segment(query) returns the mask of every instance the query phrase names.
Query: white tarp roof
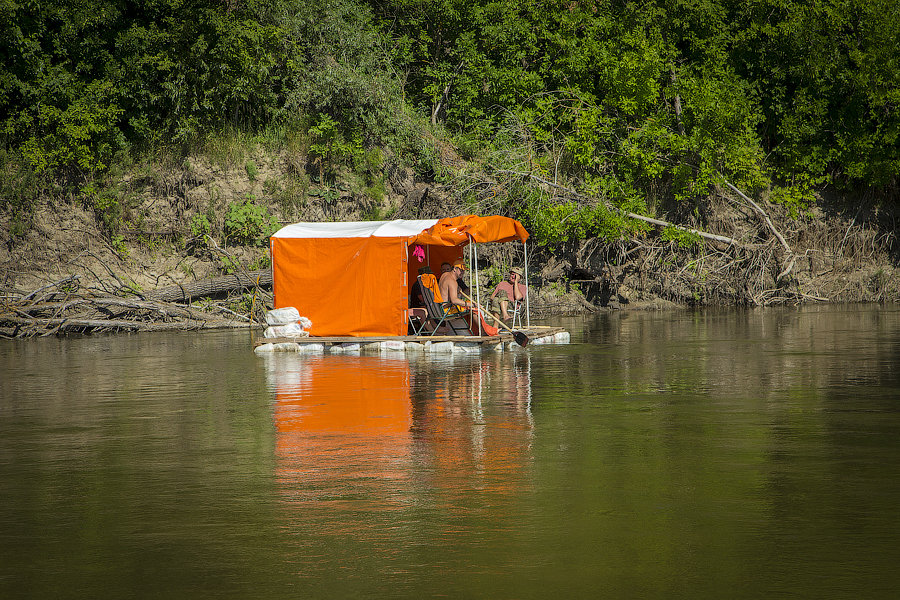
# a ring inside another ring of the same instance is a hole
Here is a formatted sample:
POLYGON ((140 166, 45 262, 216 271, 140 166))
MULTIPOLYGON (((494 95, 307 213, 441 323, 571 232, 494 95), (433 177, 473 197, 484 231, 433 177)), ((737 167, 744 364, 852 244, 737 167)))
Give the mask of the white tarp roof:
POLYGON ((417 235, 437 224, 438 219, 416 220, 398 220, 388 221, 340 222, 304 222, 287 225, 275 233, 270 237, 281 238, 346 238, 369 237, 405 237, 417 235))

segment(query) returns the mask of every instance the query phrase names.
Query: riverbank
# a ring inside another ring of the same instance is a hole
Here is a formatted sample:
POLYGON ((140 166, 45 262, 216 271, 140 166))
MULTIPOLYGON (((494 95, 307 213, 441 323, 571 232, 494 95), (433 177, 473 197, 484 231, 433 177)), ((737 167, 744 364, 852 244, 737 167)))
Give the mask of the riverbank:
MULTIPOLYGON (((452 184, 418 178, 412 169, 387 168, 374 177, 383 184, 377 193, 347 169, 325 184, 311 176, 299 156, 251 145, 223 159, 193 155, 180 162, 160 160, 140 165, 108 186, 101 196, 118 207, 115 223, 96 210, 97 199, 79 195, 57 196, 37 204, 26 234, 12 238, 10 213, 1 214, 0 287, 8 307, 48 285, 48 302, 66 297, 66 285, 51 290, 54 283, 77 280, 79 293, 144 300, 165 286, 182 286, 224 275, 238 276, 268 267, 267 232, 280 224, 299 221, 428 218, 464 213, 468 207, 452 184)), ((859 197, 852 212, 844 198, 824 198, 798 215, 761 197, 758 203, 726 189, 717 189, 691 212, 673 210, 659 219, 711 235, 706 239, 676 228, 647 226, 639 235, 610 242, 596 237, 554 243, 532 239, 529 262, 533 295, 532 314, 537 317, 607 310, 663 309, 682 306, 792 304, 810 302, 897 302, 900 298, 896 214, 885 209, 875 197, 859 197)), ((272 303, 265 285, 217 288, 201 306, 249 318, 272 303)), ((514 248, 489 246, 480 252, 482 281, 497 277, 501 266, 522 261, 514 248)), ((448 148, 440 160, 449 168, 460 159, 448 148)))

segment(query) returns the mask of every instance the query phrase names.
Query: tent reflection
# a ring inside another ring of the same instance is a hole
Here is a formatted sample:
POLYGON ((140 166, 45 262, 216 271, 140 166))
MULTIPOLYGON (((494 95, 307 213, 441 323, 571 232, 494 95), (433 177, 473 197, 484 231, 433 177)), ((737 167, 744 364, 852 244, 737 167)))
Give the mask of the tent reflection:
MULTIPOLYGON (((378 520, 410 507, 437 506, 460 510, 486 493, 494 499, 487 503, 500 508, 497 499, 519 495, 527 483, 531 448, 530 378, 526 353, 521 357, 454 357, 421 359, 356 356, 295 357, 271 364, 270 371, 278 400, 275 407, 277 477, 282 497, 291 504, 303 504, 307 511, 318 511, 334 527, 341 510, 361 511, 378 520)), ((345 532, 355 526, 343 519, 340 529, 345 532)))
POLYGON ((526 355, 520 356, 486 356, 474 361, 460 361, 445 368, 435 368, 414 372, 412 380, 413 423, 417 460, 435 488, 451 490, 457 488, 487 491, 501 495, 519 492, 524 484, 530 454, 532 423, 530 409, 531 390, 526 355))
POLYGON ((275 410, 277 474, 285 492, 321 498, 339 499, 353 496, 355 484, 372 479, 388 480, 406 477, 405 460, 408 456, 411 418, 409 395, 409 366, 407 360, 386 360, 379 357, 339 356, 321 356, 282 362, 272 369, 277 399, 275 410))

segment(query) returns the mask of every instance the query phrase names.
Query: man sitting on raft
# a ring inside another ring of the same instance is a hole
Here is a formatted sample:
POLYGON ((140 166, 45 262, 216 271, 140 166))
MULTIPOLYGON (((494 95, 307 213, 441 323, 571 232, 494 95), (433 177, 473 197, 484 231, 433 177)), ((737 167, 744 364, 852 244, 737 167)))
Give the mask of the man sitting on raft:
POLYGON ((520 283, 523 277, 523 270, 518 267, 512 267, 509 272, 508 279, 500 282, 493 291, 490 297, 492 311, 495 315, 498 314, 507 323, 510 319, 509 307, 510 303, 516 305, 524 299, 527 293, 527 289, 525 285, 520 283))
POLYGON ((467 309, 472 306, 469 302, 459 297, 459 286, 458 279, 465 273, 465 264, 461 259, 457 259, 453 264, 449 270, 445 270, 445 266, 442 264, 442 274, 439 281, 439 289, 444 302, 444 309, 447 313, 454 312, 461 312, 460 307, 467 309))

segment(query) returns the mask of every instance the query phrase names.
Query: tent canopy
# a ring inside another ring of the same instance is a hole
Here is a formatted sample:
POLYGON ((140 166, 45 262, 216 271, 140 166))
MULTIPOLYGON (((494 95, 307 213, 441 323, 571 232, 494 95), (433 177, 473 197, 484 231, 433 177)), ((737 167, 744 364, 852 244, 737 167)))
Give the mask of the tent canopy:
POLYGON ((462 256, 462 248, 472 241, 479 243, 518 240, 525 242, 529 234, 519 222, 507 217, 466 215, 435 220, 405 220, 333 223, 299 223, 286 226, 270 237, 275 307, 294 306, 313 323, 310 333, 317 336, 384 336, 405 335, 410 282, 421 264, 436 265, 462 256), (427 258, 424 263, 411 256, 415 244, 427 248, 427 258))
POLYGON ((511 218, 499 216, 490 216, 482 217, 474 215, 465 215, 456 217, 440 219, 436 223, 412 238, 409 242, 425 245, 450 246, 463 246, 469 243, 470 239, 477 243, 506 242, 518 239, 524 243, 530 235, 519 222, 511 218))
POLYGON ((517 239, 524 243, 530 235, 519 222, 508 217, 490 216, 464 215, 450 218, 423 220, 406 220, 355 222, 310 222, 287 225, 277 232, 272 237, 289 238, 407 237, 409 243, 443 246, 462 246, 468 244, 471 237, 476 243, 505 242, 517 239))

